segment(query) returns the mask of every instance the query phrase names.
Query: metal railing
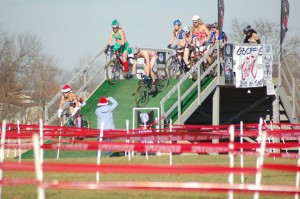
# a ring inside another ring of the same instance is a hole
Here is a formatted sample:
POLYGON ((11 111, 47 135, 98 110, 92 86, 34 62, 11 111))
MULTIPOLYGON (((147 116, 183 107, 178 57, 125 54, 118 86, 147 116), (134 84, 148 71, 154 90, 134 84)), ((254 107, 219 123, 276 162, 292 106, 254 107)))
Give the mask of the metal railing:
MULTIPOLYGON (((216 49, 218 50, 218 56, 219 52, 218 43, 210 49, 206 55, 199 60, 193 68, 182 77, 179 81, 166 95, 160 102, 161 112, 161 117, 168 118, 173 111, 177 110, 177 114, 178 116, 177 121, 173 121, 180 125, 183 121, 181 120, 182 114, 182 103, 185 98, 198 86, 197 99, 198 106, 201 105, 202 97, 206 97, 206 95, 202 96, 201 93, 201 82, 206 75, 208 75, 209 71, 217 66, 217 75, 216 77, 217 85, 220 85, 220 63, 224 62, 221 61, 219 56, 215 62, 211 64, 211 65, 205 72, 201 73, 201 65, 204 60, 216 49), (189 77, 196 69, 199 77, 183 94, 181 88, 181 87, 189 77), (174 101, 174 97, 177 93, 177 98, 173 104, 168 108, 165 104, 169 101, 174 101)), ((285 90, 284 94, 279 92, 280 97, 284 104, 288 104, 286 105, 285 110, 291 122, 298 122, 300 117, 300 108, 299 104, 300 96, 299 88, 295 76, 294 78, 290 68, 287 60, 286 60, 285 56, 282 56, 282 61, 285 67, 280 67, 281 64, 279 62, 279 68, 278 72, 279 80, 279 85, 275 85, 285 90), (288 96, 281 96, 285 94, 288 96)), ((243 43, 238 45, 244 45, 243 43)))
MULTIPOLYGON (((81 68, 79 72, 77 72, 73 78, 67 83, 76 91, 75 93, 80 96, 86 101, 92 94, 102 83, 106 79, 105 72, 105 67, 107 63, 111 60, 111 56, 108 56, 104 53, 105 49, 102 49, 96 56, 89 60, 89 62, 81 68), (93 75, 88 76, 89 73, 93 75)), ((63 93, 59 92, 54 97, 45 107, 45 117, 46 125, 52 124, 58 119, 57 112, 58 108, 62 94, 63 93)), ((153 50, 157 52, 165 53, 165 62, 170 54, 171 50, 167 49, 140 48, 142 49, 153 50)), ((144 64, 140 63, 138 59, 137 68, 143 68, 144 64)), ((165 65, 159 64, 154 67, 165 67, 165 65)), ((65 111, 66 106, 62 107, 65 111)))
POLYGON ((178 114, 177 124, 181 124, 182 108, 181 104, 184 99, 197 87, 197 101, 199 106, 204 99, 201 99, 201 82, 210 72, 214 67, 217 67, 217 81, 219 81, 220 75, 220 67, 219 50, 218 46, 220 45, 216 44, 211 48, 210 48, 204 56, 199 60, 197 62, 179 81, 166 95, 160 102, 161 112, 161 117, 168 118, 169 115, 177 108, 178 114), (218 58, 209 66, 210 67, 203 72, 202 71, 202 64, 207 58, 210 54, 214 52, 214 50, 217 50, 218 58), (197 71, 197 81, 196 81, 183 93, 181 93, 181 87, 190 76, 193 72, 197 71), (165 106, 165 103, 171 100, 175 93, 177 93, 177 101, 167 109, 165 106))
MULTIPOLYGON (((286 58, 283 53, 281 61, 283 62, 281 63, 279 67, 280 79, 279 81, 280 87, 284 89, 286 95, 290 97, 288 99, 291 104, 291 112, 288 112, 287 114, 291 122, 297 122, 299 121, 300 113, 300 105, 299 107, 300 94, 298 85, 296 79, 291 71, 291 68, 286 58)), ((288 110, 287 107, 286 110, 288 110)))
MULTIPOLYGON (((75 90, 74 88, 78 87, 77 91, 75 93, 80 96, 82 96, 84 100, 85 99, 89 96, 89 94, 97 88, 101 82, 105 80, 104 72, 105 61, 107 61, 107 57, 104 53, 104 49, 102 49, 96 56, 89 60, 89 62, 80 69, 80 71, 75 74, 75 76, 67 83, 75 90), (93 72, 92 76, 88 77, 88 72, 93 72)), ((45 107, 45 120, 47 125, 53 124, 57 117, 56 111, 57 111, 60 101, 61 96, 61 92, 60 92, 55 95, 55 96, 45 107)), ((66 108, 65 106, 64 109, 66 108)))
MULTIPOLYGON (((216 85, 220 85, 220 63, 223 63, 219 56, 219 44, 216 44, 194 65, 179 81, 166 95, 160 102, 161 112, 161 117, 167 117, 176 109, 178 110, 178 118, 177 123, 181 123, 182 111, 182 102, 197 86, 197 101, 198 107, 205 99, 206 95, 201 95, 201 82, 209 73, 212 69, 217 68, 217 75, 215 81, 217 81, 216 85), (194 71, 197 71, 198 78, 183 94, 181 88, 184 83, 194 71), (203 72, 201 66, 206 59, 214 50, 217 50, 217 59, 203 72), (171 101, 171 97, 175 95, 177 94, 177 100, 170 107, 166 107, 166 102, 171 101)), ((104 68, 109 58, 104 53, 104 49, 103 49, 85 65, 81 69, 68 83, 73 89, 77 88, 76 94, 82 96, 86 100, 102 83, 106 78, 104 68), (88 73, 92 73, 92 75, 88 77, 88 73)), ((282 60, 286 67, 279 67, 279 75, 284 83, 280 84, 291 98, 292 119, 300 116, 300 108, 298 100, 300 99, 300 93, 297 85, 296 80, 293 76, 287 61, 284 56, 282 60)), ((55 96, 45 107, 45 120, 47 125, 53 124, 57 117, 57 111, 61 95, 61 91, 55 95, 55 96)), ((173 51, 168 49, 140 48, 143 49, 147 49, 166 53, 165 61, 171 56, 173 51)), ((143 67, 143 64, 139 63, 137 67, 143 67)), ((164 67, 162 64, 155 67, 164 67)))

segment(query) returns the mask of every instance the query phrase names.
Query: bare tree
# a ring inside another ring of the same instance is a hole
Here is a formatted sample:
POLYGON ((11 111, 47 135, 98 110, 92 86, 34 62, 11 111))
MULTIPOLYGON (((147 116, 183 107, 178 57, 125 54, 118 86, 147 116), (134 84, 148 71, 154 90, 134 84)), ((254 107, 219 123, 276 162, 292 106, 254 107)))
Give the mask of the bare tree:
POLYGON ((242 22, 238 20, 240 19, 234 18, 232 21, 231 25, 231 29, 232 31, 228 33, 230 41, 230 42, 235 43, 243 43, 245 36, 243 32, 243 29, 248 25, 249 25, 257 31, 260 36, 260 39, 262 43, 272 44, 278 46, 280 37, 279 33, 280 28, 278 24, 269 22, 262 19, 257 20, 250 23, 248 22, 242 22))
POLYGON ((62 70, 58 68, 58 67, 53 57, 50 57, 46 55, 41 55, 33 60, 30 67, 26 69, 23 79, 24 84, 24 88, 27 92, 26 93, 30 98, 30 102, 31 109, 26 111, 30 112, 35 111, 30 117, 24 117, 24 123, 30 123, 34 122, 35 123, 39 121, 35 119, 44 118, 44 108, 47 103, 52 99, 59 90, 59 85, 57 79, 60 75, 62 70), (34 117, 31 116, 34 115, 34 117))
POLYGON ((28 34, 24 34, 22 35, 10 37, 5 35, 0 38, 0 69, 1 73, 0 78, 0 102, 2 105, 2 110, 0 115, 0 119, 2 120, 15 113, 9 109, 11 105, 16 106, 20 104, 20 94, 22 90, 23 82, 21 81, 25 69, 29 67, 32 61, 39 53, 41 49, 41 45, 39 41, 35 36, 28 34))
POLYGON ((53 57, 50 57, 46 55, 42 55, 34 60, 31 65, 31 67, 27 68, 24 78, 24 82, 26 82, 26 90, 30 90, 33 91, 31 96, 33 101, 35 102, 34 104, 41 107, 44 107, 48 100, 49 101, 58 91, 59 93, 59 85, 57 81, 57 77, 59 77, 62 71, 57 65, 55 62, 53 57))
MULTIPOLYGON (((244 39, 245 35, 244 36, 243 30, 247 25, 251 25, 251 27, 255 29, 260 37, 261 43, 272 44, 273 48, 274 61, 278 63, 279 54, 280 50, 280 25, 275 23, 270 22, 262 19, 256 20, 252 22, 241 22, 238 18, 233 18, 231 25, 231 31, 227 33, 230 43, 242 43, 244 39)), ((289 60, 300 60, 295 56, 299 55, 300 38, 297 36, 290 38, 286 37, 281 47, 283 52, 286 57, 289 57, 289 60)), ((299 68, 299 62, 294 62, 295 64, 291 64, 293 68, 299 68)), ((274 74, 277 74, 277 68, 274 64, 274 74)), ((298 71, 297 69, 293 71, 298 71)))

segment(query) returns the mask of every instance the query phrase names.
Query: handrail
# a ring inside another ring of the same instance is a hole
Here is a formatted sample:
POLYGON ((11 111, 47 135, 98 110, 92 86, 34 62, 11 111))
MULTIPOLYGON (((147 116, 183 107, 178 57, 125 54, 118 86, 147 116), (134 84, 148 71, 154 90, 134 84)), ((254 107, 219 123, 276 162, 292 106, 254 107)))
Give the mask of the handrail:
MULTIPOLYGON (((72 85, 72 83, 77 83, 78 77, 79 77, 83 74, 85 75, 87 72, 95 63, 104 53, 105 49, 101 49, 94 57, 90 59, 88 63, 81 68, 79 72, 76 73, 73 77, 67 84, 72 85)), ((100 67, 97 65, 95 66, 96 70, 91 77, 87 80, 83 84, 76 92, 77 96, 78 95, 82 92, 90 85, 92 81, 96 79, 95 77, 96 77, 101 81, 105 80, 104 79, 104 77, 101 78, 100 71, 102 71, 104 69, 105 63, 103 64, 101 64, 100 67), (98 70, 96 67, 99 67, 98 70)), ((53 114, 49 120, 49 110, 54 104, 58 104, 61 96, 61 92, 60 92, 55 95, 55 96, 45 107, 45 120, 47 125, 52 124, 57 117, 57 114, 53 114)), ((62 108, 64 109, 67 107, 65 106, 62 108)), ((56 110, 59 107, 55 107, 56 110)))
MULTIPOLYGON (((160 102, 161 110, 161 117, 167 118, 177 107, 178 109, 178 119, 180 124, 181 107, 181 103, 184 98, 189 95, 196 86, 198 86, 198 91, 202 91, 201 90, 201 80, 216 66, 219 60, 215 60, 215 62, 211 64, 209 68, 199 76, 198 77, 197 81, 190 86, 190 88, 186 90, 182 95, 180 87, 184 82, 184 81, 188 79, 191 74, 196 70, 198 70, 198 74, 200 74, 202 62, 206 60, 207 56, 209 56, 216 48, 219 54, 219 51, 218 44, 216 44, 211 48, 210 48, 206 54, 199 60, 197 62, 194 67, 191 68, 179 81, 162 99, 160 102), (177 96, 178 94, 177 100, 168 110, 164 110, 165 108, 164 104, 167 100, 171 98, 172 94, 174 94, 177 90, 177 96)), ((198 93, 198 98, 200 98, 201 93, 199 92, 198 93)), ((218 78, 220 74, 218 69, 218 71, 218 78)))
MULTIPOLYGON (((200 66, 202 62, 206 60, 207 56, 217 49, 219 55, 219 44, 216 44, 199 60, 197 62, 179 81, 165 96, 160 102, 161 112, 162 117, 168 117, 176 108, 180 107, 181 112, 181 104, 184 99, 198 86, 198 106, 201 102, 201 82, 206 75, 216 66, 218 67, 217 73, 218 82, 220 78, 220 61, 219 56, 209 67, 206 71, 200 73, 200 66), (198 70, 198 79, 184 92, 181 91, 181 86, 189 77, 196 70, 198 70), (166 110, 164 110, 165 106, 165 102, 167 102, 176 91, 178 100, 166 110)), ((87 87, 93 91, 97 88, 93 88, 91 89, 90 85, 94 83, 94 80, 97 80, 97 87, 105 80, 105 76, 101 72, 106 64, 102 58, 102 64, 96 64, 100 59, 104 53, 104 49, 102 49, 85 65, 76 74, 68 83, 71 84, 75 82, 82 74, 86 75, 88 71, 95 70, 91 76, 82 83, 76 94, 80 94, 81 92, 86 91, 87 87), (92 67, 96 65, 93 69, 92 67)), ((296 81, 293 76, 285 56, 281 56, 283 57, 283 62, 288 67, 281 67, 278 72, 280 73, 288 91, 292 98, 293 116, 300 113, 300 107, 297 99, 300 99, 300 94, 296 81), (289 80, 293 79, 292 83, 289 80), (284 69, 288 69, 285 72, 284 69)), ((55 114, 53 114, 53 108, 51 109, 52 105, 57 104, 62 92, 58 92, 54 97, 45 107, 45 120, 47 125, 52 124, 57 117, 56 111, 58 107, 55 107, 55 114), (52 117, 48 121, 49 110, 52 110, 52 117)), ((158 52, 166 52, 166 60, 171 54, 172 50, 168 49, 160 49, 140 48, 145 49, 154 50, 158 52)), ((178 112, 179 116, 179 120, 182 113, 178 112)), ((137 67, 143 66, 140 63, 137 67)), ((163 67, 160 65, 156 67, 163 67)))
MULTIPOLYGON (((161 111, 162 117, 167 118, 177 107, 178 111, 178 119, 177 123, 182 121, 180 121, 181 110, 181 104, 184 98, 194 90, 198 84, 198 100, 201 96, 201 81, 209 72, 211 70, 217 65, 219 67, 220 60, 218 59, 203 73, 199 77, 200 65, 206 58, 214 49, 219 49, 215 44, 206 55, 199 60, 193 68, 182 77, 179 81, 165 96, 160 102, 161 111), (183 93, 180 87, 185 81, 191 73, 198 69, 198 80, 194 83, 183 93), (168 106, 168 110, 165 110, 165 104, 172 96, 177 91, 177 97, 176 101, 172 104, 168 106)), ((283 55, 283 61, 287 67, 281 67, 279 71, 280 75, 285 83, 285 88, 291 96, 292 117, 295 119, 300 116, 300 106, 297 100, 300 99, 300 92, 295 79, 286 59, 283 55)), ((220 78, 219 69, 217 78, 220 78)), ((197 101, 200 103, 200 100, 197 101)), ((245 44, 240 44, 243 45, 245 44)))
POLYGON ((300 107, 299 103, 297 99, 300 99, 300 94, 299 89, 297 85, 296 80, 293 76, 293 74, 291 71, 290 65, 288 63, 283 53, 282 60, 285 65, 285 67, 280 67, 280 73, 281 73, 283 78, 282 78, 287 86, 288 91, 287 89, 289 95, 291 95, 292 101, 292 115, 293 119, 296 119, 297 117, 296 113, 297 113, 299 118, 300 114, 300 107), (292 84, 291 86, 290 80, 292 80, 292 84), (287 70, 287 73, 289 74, 286 74, 285 70, 287 70))
MULTIPOLYGON (((97 81, 97 87, 104 81, 106 77, 104 76, 102 71, 103 71, 105 66, 109 60, 106 60, 106 62, 98 64, 95 64, 101 57, 104 53, 105 49, 101 49, 93 58, 89 60, 87 64, 82 67, 68 83, 70 86, 74 83, 78 83, 78 80, 81 81, 83 80, 77 78, 83 75, 86 76, 87 72, 91 70, 91 69, 95 70, 92 75, 88 78, 84 78, 84 81, 82 85, 81 84, 78 90, 77 88, 76 94, 79 95, 83 92, 87 90, 87 87, 91 85, 94 81, 97 81)), ((58 104, 61 96, 61 92, 58 92, 54 97, 45 107, 45 120, 47 125, 51 124, 57 119, 57 115, 56 112, 49 118, 49 111, 54 104, 58 104)), ((162 52, 166 53, 166 61, 171 51, 170 49, 160 49, 144 48, 140 48, 142 49, 153 50, 157 52, 162 52)), ((161 68, 165 66, 160 64, 155 66, 157 68, 161 68)), ((143 67, 145 65, 141 64, 137 64, 137 68, 143 67)), ((85 100, 92 94, 91 92, 89 96, 85 96, 85 100)), ((96 90, 96 87, 91 90, 96 90)), ((64 106, 63 109, 66 109, 66 106, 64 106)), ((57 110, 58 106, 54 108, 57 110)), ((107 59, 107 55, 106 58, 104 59, 107 59)))

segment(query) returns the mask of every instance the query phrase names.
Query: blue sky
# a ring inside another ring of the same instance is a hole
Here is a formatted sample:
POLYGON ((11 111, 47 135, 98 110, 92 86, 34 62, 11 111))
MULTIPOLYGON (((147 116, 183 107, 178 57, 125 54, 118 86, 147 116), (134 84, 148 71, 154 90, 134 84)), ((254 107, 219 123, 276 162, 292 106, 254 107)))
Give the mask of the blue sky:
MULTIPOLYGON (((180 19, 184 25, 191 25, 191 17, 197 13, 205 23, 212 23, 217 21, 217 0, 174 0, 170 1, 164 0, 116 0, 112 1, 104 0, 0 0, 0 18, 1 30, 10 34, 32 33, 38 37, 43 45, 43 52, 54 57, 58 62, 61 68, 69 70, 79 66, 79 60, 87 57, 91 57, 97 54, 100 50, 106 46, 107 41, 111 27, 111 23, 114 19, 118 19, 120 25, 124 30, 131 46, 137 45, 142 47, 157 48, 165 48, 169 42, 173 26, 172 24, 175 19, 180 19)), ((250 22, 257 19, 265 19, 271 22, 280 23, 280 0, 225 0, 224 31, 228 32, 233 18, 235 17, 241 20, 241 22, 250 22)), ((300 25, 297 21, 300 17, 300 0, 289 0, 290 6, 289 31, 286 36, 299 35, 300 31, 300 25)))

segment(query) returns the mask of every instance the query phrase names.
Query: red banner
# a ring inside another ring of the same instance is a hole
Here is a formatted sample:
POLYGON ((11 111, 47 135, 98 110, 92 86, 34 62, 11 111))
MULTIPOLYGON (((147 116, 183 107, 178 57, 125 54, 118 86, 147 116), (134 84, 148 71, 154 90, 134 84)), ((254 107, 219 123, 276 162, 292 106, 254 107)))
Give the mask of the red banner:
POLYGON ((223 27, 224 11, 224 0, 218 0, 218 20, 219 30, 220 34, 221 34, 223 27))
POLYGON ((281 46, 285 37, 286 32, 288 31, 288 27, 286 26, 288 26, 289 10, 289 4, 288 0, 282 0, 281 7, 281 35, 280 42, 281 46))

